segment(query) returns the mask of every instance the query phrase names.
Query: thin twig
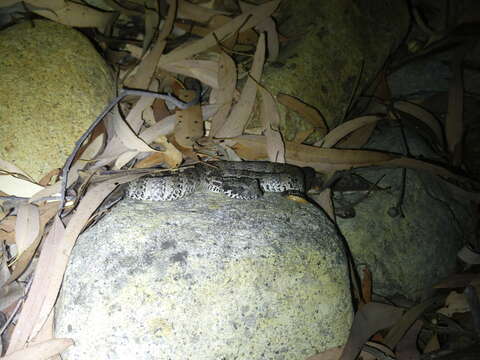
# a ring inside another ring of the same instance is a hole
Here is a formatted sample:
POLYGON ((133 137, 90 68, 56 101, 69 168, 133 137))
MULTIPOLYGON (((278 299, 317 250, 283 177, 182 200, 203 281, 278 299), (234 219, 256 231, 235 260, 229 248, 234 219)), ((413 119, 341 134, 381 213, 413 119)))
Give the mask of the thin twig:
POLYGON ((95 120, 79 139, 75 144, 74 149, 67 159, 62 171, 62 184, 60 193, 61 195, 61 201, 59 209, 59 213, 62 213, 65 203, 65 198, 68 179, 68 173, 74 159, 83 143, 91 133, 93 130, 116 105, 126 96, 148 96, 172 102, 175 106, 181 109, 185 109, 198 103, 199 99, 199 93, 196 98, 190 102, 185 103, 170 94, 164 94, 143 90, 124 89, 104 110, 95 120))
MULTIPOLYGON (((396 211, 400 217, 405 218, 405 214, 403 210, 403 206, 405 197, 406 189, 407 173, 407 169, 403 167, 402 172, 402 176, 400 186, 400 193, 397 202, 396 206, 391 208, 391 210, 396 211)), ((404 148, 403 155, 411 157, 411 154, 406 135, 403 122, 401 117, 399 113, 392 106, 391 112, 397 121, 399 125, 401 133, 402 144, 404 148)))
POLYGON ((361 81, 365 66, 365 59, 362 59, 362 61, 358 76, 355 83, 353 88, 352 89, 349 100, 345 109, 342 120, 346 119, 347 115, 349 114, 352 109, 354 101, 356 95, 360 89, 360 81, 361 81))

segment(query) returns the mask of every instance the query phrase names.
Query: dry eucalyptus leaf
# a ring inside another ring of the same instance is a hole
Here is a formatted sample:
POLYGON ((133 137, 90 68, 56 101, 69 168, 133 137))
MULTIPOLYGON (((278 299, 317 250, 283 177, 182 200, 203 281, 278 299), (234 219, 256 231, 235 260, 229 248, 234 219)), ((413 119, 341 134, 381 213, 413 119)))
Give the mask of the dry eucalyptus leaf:
POLYGON ((378 356, 373 355, 373 354, 366 351, 364 346, 360 354, 360 357, 364 360, 377 360, 377 359, 382 357, 382 356, 388 359, 387 355, 388 356, 390 356, 390 359, 396 359, 395 355, 391 349, 390 349, 386 346, 380 343, 372 341, 369 341, 364 344, 369 347, 367 348, 374 349, 380 352, 380 355, 378 356))
POLYGON ((324 148, 330 148, 334 146, 338 143, 341 139, 350 134, 358 129, 370 124, 374 124, 378 121, 382 119, 382 117, 377 115, 368 115, 353 119, 343 123, 330 131, 324 138, 319 145, 324 148))
POLYGON ((51 284, 56 277, 59 287, 63 276, 64 270, 55 268, 55 255, 62 256, 61 252, 64 238, 64 227, 59 217, 56 217, 48 235, 47 236, 39 259, 30 291, 28 296, 23 306, 16 325, 13 332, 7 352, 7 354, 11 354, 18 350, 23 349, 29 338, 35 336, 32 332, 36 322, 39 320, 39 315, 44 303, 48 297, 55 300, 57 296, 56 292, 49 289, 51 284))
MULTIPOLYGON (((314 128, 312 128, 302 131, 297 131, 295 135, 295 137, 292 141, 292 142, 297 143, 302 143, 311 135, 312 135, 315 130, 314 128)), ((317 144, 314 145, 317 146, 317 144)))
POLYGON ((147 143, 151 143, 158 137, 172 134, 174 131, 176 123, 176 116, 177 115, 173 114, 164 118, 152 126, 142 131, 139 136, 147 143))
POLYGON ((421 329, 423 325, 423 321, 417 320, 410 328, 405 335, 399 342, 396 348, 396 354, 398 360, 421 360, 421 355, 417 347, 418 336, 421 329))
POLYGON ((467 264, 472 265, 476 265, 480 264, 480 255, 478 252, 474 251, 468 246, 463 246, 459 251, 456 256, 461 260, 467 264))
POLYGON ((455 291, 451 291, 445 300, 445 306, 436 311, 448 317, 451 317, 455 313, 462 313, 469 312, 470 308, 467 299, 463 293, 459 293, 455 291))
POLYGON ((216 135, 219 138, 228 138, 238 136, 242 134, 252 112, 255 100, 257 89, 257 83, 260 80, 265 59, 265 35, 261 34, 260 36, 250 72, 250 76, 247 80, 242 91, 239 101, 234 106, 230 114, 222 127, 218 131, 216 135))
MULTIPOLYGON (((142 140, 149 144, 151 143, 160 136, 172 134, 175 128, 176 120, 175 114, 163 119, 159 122, 152 126, 142 131, 139 136, 142 140)), ((115 164, 114 168, 120 168, 142 152, 136 151, 126 151, 122 153, 114 156, 109 159, 115 160, 115 164)), ((163 154, 158 156, 163 158, 163 154)), ((104 161, 109 160, 106 157, 104 161)), ((167 159, 171 158, 171 156, 168 156, 167 159)), ((163 152, 157 152, 160 154, 163 152)), ((156 153, 155 151, 152 155, 156 153)), ((171 162, 169 159, 169 164, 171 162)))
POLYGON ((152 126, 156 123, 155 118, 154 112, 152 107, 147 107, 142 113, 142 118, 146 126, 152 126))
MULTIPOLYGON (((208 36, 208 35, 227 23, 231 21, 231 17, 220 15, 215 15, 206 25, 194 24, 187 24, 179 22, 175 23, 175 27, 183 30, 197 36, 202 37, 208 36)), ((213 46, 209 51, 218 51, 226 48, 231 50, 234 46, 234 50, 239 51, 240 44, 256 44, 258 40, 258 34, 252 29, 248 30, 230 37, 221 42, 221 46, 213 46)))
MULTIPOLYGON (((98 153, 103 149, 103 146, 105 135, 103 132, 102 134, 98 136, 87 144, 81 154, 81 158, 74 161, 70 169, 68 178, 67 187, 71 186, 78 178, 78 172, 82 169, 87 165, 87 161, 91 160, 97 157, 98 153)), ((61 182, 57 182, 38 191, 30 198, 29 202, 35 202, 42 198, 51 196, 59 193, 61 188, 61 182)), ((119 139, 115 137, 118 147, 123 150, 124 148, 119 139)), ((115 145, 114 139, 111 139, 108 145, 112 146, 112 141, 115 145)), ((104 153, 108 150, 105 148, 104 153)), ((117 112, 117 116, 121 116, 117 112)))
MULTIPOLYGON (((267 40, 268 58, 269 61, 274 61, 277 59, 279 52, 279 39, 275 21, 271 17, 267 17, 264 21, 260 22, 255 28, 259 33, 266 32, 267 36, 267 40)), ((243 12, 254 9, 256 7, 250 4, 243 1, 239 1, 239 4, 242 11, 243 12)))
MULTIPOLYGON (((143 124, 142 114, 146 109, 150 109, 155 100, 155 98, 148 96, 141 96, 129 112, 125 119, 125 120, 136 134, 140 129, 143 124)), ((149 87, 149 91, 157 92, 159 85, 158 80, 154 79, 151 83, 149 87)))
MULTIPOLYGON (((199 105, 195 105, 185 109, 176 111, 176 124, 174 132, 175 140, 181 147, 192 148, 196 140, 204 135, 204 129, 201 109, 199 105)), ((191 90, 182 90, 180 96, 181 100, 186 99, 186 100, 195 98, 195 92, 191 90), (186 98, 185 95, 189 95, 186 98)))
POLYGON ((371 272, 367 266, 366 266, 362 268, 361 290, 362 298, 365 304, 366 303, 372 302, 373 277, 371 272))
POLYGON ((127 150, 114 159, 114 164, 113 169, 119 169, 125 165, 132 159, 136 157, 142 152, 134 150, 127 150))
POLYGON ((0 191, 13 196, 24 197, 28 198, 32 196, 43 189, 43 187, 33 182, 28 181, 11 175, 5 175, 0 170, 0 191))
POLYGON ((262 99, 261 101, 260 118, 265 127, 266 144, 269 161, 274 162, 285 163, 285 145, 281 134, 279 130, 280 117, 274 97, 264 88, 260 86, 258 88, 262 99))
POLYGON ((229 13, 197 5, 185 0, 179 0, 178 9, 178 18, 191 20, 195 22, 201 23, 205 23, 209 21, 213 17, 217 15, 227 15, 229 13))
POLYGON ((15 165, 7 161, 0 159, 0 171, 3 170, 7 172, 8 173, 14 174, 18 174, 22 175, 27 179, 33 181, 33 179, 25 172, 21 169, 19 168, 15 165))
POLYGON ((217 39, 222 41, 229 36, 238 32, 243 32, 255 26, 273 13, 273 12, 278 6, 280 2, 279 0, 274 0, 257 7, 255 10, 249 11, 238 16, 225 25, 214 31, 215 37, 212 33, 201 39, 192 42, 182 47, 176 49, 161 57, 160 62, 161 65, 171 63, 188 58, 196 54, 203 52, 216 45, 217 45, 217 39))
POLYGON ((2 258, 0 267, 0 307, 3 311, 18 301, 24 296, 24 287, 17 282, 7 285, 6 282, 10 276, 10 272, 7 265, 7 258, 4 245, 2 245, 3 249, 2 254, 2 258))
MULTIPOLYGON (((48 319, 47 320, 42 328, 35 338, 32 341, 32 343, 38 343, 49 340, 55 338, 54 331, 54 311, 52 311, 49 315, 48 319)), ((56 358, 51 358, 48 360, 63 360, 59 357, 54 357, 56 358)))
POLYGON ((140 59, 141 58, 143 54, 142 52, 142 48, 134 44, 127 43, 129 44, 125 44, 124 49, 125 47, 125 51, 129 53, 129 55, 136 59, 140 59))
MULTIPOLYGON (((249 29, 235 34, 235 36, 227 39, 226 41, 222 41, 222 46, 230 49, 235 45, 239 46, 239 44, 246 44, 254 46, 258 41, 258 34, 251 28, 249 29)), ((208 25, 209 33, 223 26, 232 20, 232 18, 227 16, 219 15, 212 18, 208 25)), ((207 34, 203 35, 206 36, 207 34)), ((216 49, 217 47, 213 48, 216 49)))
POLYGON ((17 215, 15 231, 16 233, 16 242, 18 254, 20 254, 26 250, 35 240, 39 234, 40 228, 40 215, 39 208, 35 205, 30 204, 26 203, 19 204, 17 215))
POLYGON ((350 334, 341 356, 338 360, 352 360, 356 359, 364 343, 373 335, 378 331, 389 327, 396 323, 400 318, 405 310, 391 305, 371 302, 364 306, 356 313, 350 334))
MULTIPOLYGON (((95 158, 96 162, 93 169, 103 166, 109 163, 116 158, 122 153, 126 151, 127 149, 122 142, 116 133, 113 124, 116 122, 124 121, 123 120, 117 108, 113 108, 111 116, 107 130, 109 134, 109 140, 106 145, 102 153, 95 158)), ((72 173, 72 171, 69 172, 72 173)))
POLYGON ((256 29, 260 32, 267 32, 267 42, 268 56, 268 60, 272 62, 277 60, 279 53, 279 38, 275 21, 271 17, 267 17, 263 22, 256 26, 256 29))
MULTIPOLYGON (((53 184, 41 189, 41 190, 36 192, 30 197, 29 202, 31 203, 36 202, 43 198, 53 196, 60 193, 61 187, 61 182, 57 182, 53 184)), ((68 181, 67 185, 70 186, 75 182, 78 177, 78 170, 81 168, 79 162, 77 162, 77 165, 74 169, 73 165, 69 174, 68 181)))
POLYGON ((65 1, 63 8, 50 8, 47 6, 42 9, 33 9, 33 12, 41 16, 65 25, 75 27, 92 27, 97 28, 101 33, 116 15, 112 12, 103 12, 88 6, 75 3, 71 1, 65 1))
POLYGON ((349 149, 358 149, 363 147, 368 141, 376 126, 376 123, 371 123, 373 124, 366 125, 358 129, 338 142, 337 145, 338 148, 349 149))
MULTIPOLYGON (((286 148, 286 162, 301 166, 308 166, 313 168, 318 172, 324 173, 339 170, 376 165, 382 165, 395 157, 391 154, 374 151, 362 150, 327 149, 290 142, 285 142, 286 148)), ((266 145, 266 140, 265 136, 246 135, 230 139, 226 142, 241 158, 252 160, 263 160, 267 158, 266 145)))
MULTIPOLYGON (((117 11, 123 15, 130 16, 137 16, 139 17, 143 15, 143 12, 140 11, 135 8, 131 7, 122 6, 124 2, 119 2, 116 0, 102 0, 103 4, 104 3, 111 8, 117 11)), ((138 4, 139 2, 135 0, 131 0, 134 2, 138 4)), ((143 0, 140 4, 142 5, 144 4, 143 0)))
MULTIPOLYGON (((85 162, 93 159, 103 150, 106 138, 105 132, 102 132, 90 140, 88 142, 84 148, 79 151, 80 155, 79 159, 75 160, 74 164, 71 166, 73 167, 76 162, 85 162)), ((82 166, 86 166, 83 163, 82 166)))
MULTIPOLYGON (((93 185, 88 189, 84 197, 79 203, 66 228, 58 217, 55 217, 52 228, 46 238, 40 255, 30 291, 21 312, 16 326, 14 330, 8 350, 8 354, 23 348, 29 339, 35 337, 46 321, 56 301, 71 251, 77 238, 97 208, 102 202, 116 187, 121 181, 117 179, 93 185)), ((124 176, 126 181, 133 176, 124 176)))
POLYGON ((171 0, 166 20, 158 37, 155 43, 149 52, 145 55, 141 61, 129 76, 123 80, 124 87, 139 89, 146 89, 152 80, 157 66, 166 45, 166 39, 172 30, 177 8, 177 0, 171 0))
POLYGON ((57 168, 50 171, 46 174, 42 176, 42 178, 38 181, 39 185, 44 186, 44 187, 49 185, 55 177, 58 177, 61 173, 61 169, 57 168))
MULTIPOLYGON (((45 227, 48 222, 54 217, 58 210, 58 204, 52 203, 45 203, 40 209, 39 217, 38 222, 39 227, 37 232, 31 237, 31 241, 28 246, 21 250, 18 250, 18 256, 15 262, 15 267, 6 283, 9 284, 18 279, 24 272, 27 268, 31 262, 33 258, 44 233, 45 227)), ((17 235, 19 230, 16 230, 17 235)), ((17 222, 18 220, 18 214, 17 216, 17 222)))
MULTIPOLYGON (((124 122, 116 106, 113 111, 109 122, 111 129, 110 139, 101 155, 96 158, 97 162, 92 169, 95 169, 105 165, 113 161, 116 161, 115 168, 119 168, 135 157, 139 153, 143 150, 137 149, 130 150, 125 146, 115 130, 116 126, 120 126, 127 132, 126 136, 130 138, 137 137, 134 133, 132 136, 132 130, 136 133, 141 128, 143 121, 141 115, 145 108, 151 106, 153 98, 146 96, 141 96, 130 111, 125 120, 128 124, 129 129, 125 129, 125 127, 117 124, 124 122)), ((150 85, 149 90, 155 92, 158 88, 158 81, 154 80, 150 85)), ((137 142, 142 140, 137 139, 132 141, 137 142)), ((147 144, 151 141, 147 141, 145 143, 147 144)))
POLYGON ((5 231, 8 232, 15 232, 16 216, 11 215, 6 218, 3 219, 0 223, 0 229, 5 231))
POLYGON ((119 119, 113 122, 113 126, 116 134, 122 143, 127 149, 142 152, 148 152, 153 151, 151 152, 157 151, 152 148, 136 135, 123 119, 119 119))
POLYGON ((405 101, 396 101, 393 105, 395 109, 408 114, 421 121, 427 125, 432 131, 435 134, 436 140, 439 144, 443 146, 444 140, 443 131, 440 122, 436 119, 434 115, 419 105, 405 101))
POLYGON ((440 349, 440 345, 438 337, 438 336, 436 333, 432 335, 432 336, 428 342, 423 350, 424 354, 435 351, 440 349))
POLYGON ((219 109, 219 105, 217 104, 209 104, 205 105, 202 105, 202 116, 203 120, 206 120, 212 118, 217 113, 219 109))
POLYGON ((53 356, 59 354, 64 351, 70 346, 74 344, 72 339, 63 338, 59 338, 37 343, 31 343, 25 348, 12 352, 10 352, 1 359, 6 360, 49 360, 53 356))
POLYGON ((218 78, 219 66, 218 62, 210 60, 180 60, 174 63, 162 64, 159 66, 163 69, 170 72, 175 73, 194 78, 207 85, 215 89, 219 87, 219 80, 218 78))
POLYGON ((237 70, 234 61, 230 56, 223 52, 220 53, 218 72, 218 80, 219 82, 218 95, 216 100, 219 107, 218 112, 213 117, 211 121, 210 136, 215 137, 220 129, 223 127, 230 111, 232 105, 237 78, 237 70))
POLYGON ((143 89, 147 88, 154 75, 157 64, 165 48, 166 44, 166 40, 158 38, 156 42, 150 51, 146 53, 146 54, 141 61, 137 66, 123 81, 123 86, 130 88, 143 89))
POLYGON ((161 144, 164 150, 150 155, 146 158, 142 160, 135 164, 135 168, 149 168, 163 164, 167 165, 168 168, 175 168, 179 166, 182 162, 183 158, 182 154, 173 144, 169 143, 165 137, 161 137, 164 139, 157 139, 157 142, 161 144))
MULTIPOLYGON (((15 244, 15 232, 13 231, 10 232, 3 230, 0 223, 0 241, 4 241, 5 243, 10 245, 15 244)), ((15 218, 13 217, 9 217, 5 220, 9 220, 11 218, 15 218)), ((2 224, 6 221, 4 220, 3 219, 2 224)))
POLYGON ((417 319, 433 304, 439 299, 435 297, 434 298, 428 299, 421 303, 409 309, 395 325, 388 332, 384 339, 383 343, 391 349, 395 348, 398 343, 404 335, 417 319))
POLYGON ((142 52, 144 54, 149 47, 157 31, 158 26, 160 21, 159 16, 158 1, 147 0, 144 4, 145 14, 144 12, 145 27, 142 52))

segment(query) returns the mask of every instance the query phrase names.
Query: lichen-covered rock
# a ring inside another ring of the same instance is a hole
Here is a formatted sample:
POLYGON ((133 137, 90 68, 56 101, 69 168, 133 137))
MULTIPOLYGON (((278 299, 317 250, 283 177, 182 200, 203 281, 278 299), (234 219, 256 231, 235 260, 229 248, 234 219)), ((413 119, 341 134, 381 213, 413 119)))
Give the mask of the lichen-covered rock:
MULTIPOLYGON (((431 174, 410 169, 406 170, 404 194, 402 196, 403 169, 368 168, 354 171, 374 184, 380 180, 378 185, 386 190, 372 191, 366 196, 367 191, 359 193, 345 193, 341 202, 336 194, 336 206, 343 206, 347 203, 359 202, 354 206, 355 216, 351 218, 337 218, 338 225, 348 244, 356 264, 360 266, 367 265, 373 275, 373 289, 375 293, 388 297, 400 295, 413 299, 418 299, 436 283, 450 274, 455 270, 457 252, 474 232, 475 219, 468 200, 460 198, 451 192, 451 188, 442 180, 431 174), (400 202, 404 217, 395 209, 400 202)), ((382 126, 365 148, 402 153, 403 149, 401 129, 397 127, 382 126)), ((428 159, 439 160, 431 150, 429 144, 412 130, 405 129, 409 151, 414 156, 422 155, 428 159)))
POLYGON ((231 199, 219 194, 198 192, 184 199, 168 202, 124 200, 97 224, 82 235, 74 248, 56 310, 56 336, 74 338, 76 345, 63 354, 64 360, 109 359, 184 359, 207 360, 230 359, 246 360, 275 359, 302 360, 326 348, 341 345, 346 341, 352 321, 352 311, 346 258, 337 230, 322 212, 311 204, 301 204, 286 199, 277 194, 267 194, 262 199, 248 201, 231 199))
POLYGON ((75 142, 106 105, 114 93, 114 83, 109 69, 102 58, 86 37, 79 32, 69 27, 49 21, 37 20, 22 23, 0 31, 0 158, 10 161, 24 170, 37 180, 48 171, 63 165, 75 142))
MULTIPOLYGON (((261 81, 273 94, 284 93, 296 97, 318 109, 331 129, 343 122, 348 110, 359 94, 363 94, 375 79, 394 49, 400 44, 409 29, 410 17, 407 1, 391 1, 377 0, 363 1, 315 0, 283 0, 276 14, 280 32, 287 40, 283 42, 279 57, 276 62, 266 67, 261 81)), ((315 127, 299 117, 295 112, 289 112, 282 127, 282 133, 289 140, 294 139, 298 131, 304 131, 315 127)), ((308 139, 309 144, 319 140, 319 134, 316 130, 308 139)), ((257 126, 256 122, 250 124, 257 126)))

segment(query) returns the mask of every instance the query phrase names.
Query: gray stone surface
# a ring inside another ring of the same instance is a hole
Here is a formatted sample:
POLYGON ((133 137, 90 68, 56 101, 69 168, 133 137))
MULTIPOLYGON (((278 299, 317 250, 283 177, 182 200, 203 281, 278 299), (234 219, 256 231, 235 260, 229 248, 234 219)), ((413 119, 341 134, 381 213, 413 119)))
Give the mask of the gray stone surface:
POLYGON ((0 31, 0 158, 12 162, 38 180, 47 172, 63 165, 75 142, 93 121, 113 96, 115 87, 109 68, 87 38, 73 28, 49 21, 37 20, 22 23, 0 31))
POLYGON ((275 359, 302 360, 326 348, 341 345, 346 341, 352 321, 352 309, 346 260, 341 240, 334 226, 319 209, 310 204, 303 204, 289 200, 278 194, 266 194, 262 199, 248 201, 231 199, 219 194, 201 192, 173 202, 156 202, 124 200, 97 224, 82 235, 75 246, 56 309, 56 336, 73 338, 76 345, 63 355, 64 360, 109 359, 189 359, 204 360, 233 359, 246 360, 275 359))
MULTIPOLYGON (((373 288, 375 293, 388 297, 398 294, 414 299, 420 297, 425 290, 454 271, 457 251, 473 232, 474 220, 468 202, 454 196, 444 181, 427 173, 407 169, 405 195, 403 202, 404 217, 390 217, 389 209, 396 206, 401 192, 402 169, 369 168, 354 171, 374 183, 384 176, 379 185, 390 189, 383 191, 375 191, 367 198, 355 206, 355 217, 348 219, 338 218, 339 228, 346 239, 357 265, 367 265, 373 274, 373 288)), ((368 144, 366 148, 389 150, 394 152, 402 153, 400 128, 383 127, 368 144)), ((438 160, 426 142, 413 132, 407 130, 408 145, 412 154, 416 156, 422 153, 425 157, 438 160)), ((352 202, 365 194, 346 194, 346 199, 352 202)))
MULTIPOLYGON (((398 98, 419 101, 425 99, 435 94, 447 93, 449 89, 452 76, 451 68, 452 59, 456 56, 457 48, 445 50, 446 51, 417 59, 402 66, 388 76, 388 82, 393 98, 398 98)), ((480 86, 480 75, 471 68, 468 67, 463 70, 463 86, 466 93, 475 93, 480 86)), ((467 61, 474 61, 467 57, 467 61)))
POLYGON ((420 61, 410 63, 402 67, 388 76, 388 83, 394 98, 404 98, 411 99, 427 97, 433 93, 448 91, 451 74, 448 64, 441 58, 430 58, 420 61))

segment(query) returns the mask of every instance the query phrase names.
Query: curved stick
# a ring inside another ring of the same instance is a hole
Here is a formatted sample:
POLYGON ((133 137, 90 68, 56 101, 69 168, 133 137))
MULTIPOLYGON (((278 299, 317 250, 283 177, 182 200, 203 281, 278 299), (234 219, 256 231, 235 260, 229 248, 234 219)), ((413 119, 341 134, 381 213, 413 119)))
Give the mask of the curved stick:
POLYGON ((183 102, 170 94, 157 93, 145 90, 123 89, 121 93, 115 98, 111 102, 95 120, 78 140, 76 141, 74 149, 67 159, 62 171, 62 184, 60 193, 61 195, 61 201, 58 213, 61 214, 65 204, 65 197, 68 179, 68 174, 73 161, 80 148, 83 143, 93 130, 104 118, 124 97, 133 95, 142 96, 148 96, 160 99, 163 99, 172 103, 177 107, 181 109, 186 109, 198 103, 200 99, 200 95, 197 91, 197 95, 195 99, 187 103, 183 102))

